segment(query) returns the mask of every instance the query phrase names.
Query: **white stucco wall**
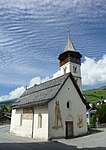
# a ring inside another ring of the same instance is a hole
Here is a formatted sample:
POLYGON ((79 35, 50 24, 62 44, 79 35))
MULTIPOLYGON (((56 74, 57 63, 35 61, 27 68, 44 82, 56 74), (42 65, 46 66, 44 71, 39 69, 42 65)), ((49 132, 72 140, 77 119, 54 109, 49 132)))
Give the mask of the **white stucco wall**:
POLYGON ((35 107, 34 110, 34 127, 33 134, 33 138, 37 139, 41 139, 48 140, 48 107, 46 106, 44 107, 35 107), (39 112, 42 116, 42 128, 39 128, 38 125, 38 118, 39 112))
MULTIPOLYGON (((15 134, 19 136, 28 137, 32 138, 31 137, 35 138, 40 139, 48 140, 48 111, 47 106, 44 107, 35 107, 34 110, 34 116, 30 119, 22 119, 21 114, 23 114, 23 109, 17 109, 19 110, 13 109, 12 111, 11 126, 10 132, 15 134), (38 125, 38 118, 39 112, 42 116, 42 128, 39 128, 38 125)), ((33 115, 32 113, 31 115, 33 115)))
POLYGON ((16 109, 18 110, 14 109, 12 110, 11 125, 10 132, 15 134, 19 136, 27 137, 31 137, 32 135, 32 119, 26 120, 27 119, 22 119, 21 115, 23 114, 23 109, 16 109))
POLYGON ((81 66, 78 64, 71 62, 67 62, 66 64, 62 65, 60 69, 61 69, 62 76, 64 73, 64 69, 66 65, 66 73, 67 73, 71 72, 73 76, 76 76, 81 77, 81 66), (73 66, 77 67, 77 71, 76 74, 73 70, 73 66))
POLYGON ((61 68, 61 74, 64 75, 65 73, 64 72, 64 68, 66 68, 66 73, 67 73, 71 72, 73 76, 77 79, 77 83, 81 90, 82 90, 82 86, 81 77, 81 66, 78 64, 72 62, 68 62, 62 66, 61 66, 60 70, 61 68), (77 67, 77 68, 76 72, 73 71, 73 67, 77 67))
POLYGON ((20 116, 22 112, 22 108, 21 110, 20 108, 16 114, 16 109, 14 109, 12 110, 11 123, 10 132, 14 132, 17 127, 20 126, 20 116))
POLYGON ((48 106, 49 114, 49 138, 56 137, 64 137, 66 136, 66 132, 65 121, 72 121, 73 119, 73 130, 74 136, 79 136, 77 135, 83 134, 87 132, 87 128, 86 113, 86 108, 80 97, 75 88, 72 82, 69 78, 65 83, 64 85, 56 97, 54 101, 53 99, 49 104, 48 106), (57 130, 53 128, 55 121, 55 102, 58 101, 59 101, 61 112, 62 119, 63 125, 63 129, 61 128, 57 130), (83 126, 82 128, 78 128, 77 126, 78 118, 79 115, 83 117, 83 126), (69 109, 68 110, 66 104, 68 100, 71 104, 71 108, 69 109))

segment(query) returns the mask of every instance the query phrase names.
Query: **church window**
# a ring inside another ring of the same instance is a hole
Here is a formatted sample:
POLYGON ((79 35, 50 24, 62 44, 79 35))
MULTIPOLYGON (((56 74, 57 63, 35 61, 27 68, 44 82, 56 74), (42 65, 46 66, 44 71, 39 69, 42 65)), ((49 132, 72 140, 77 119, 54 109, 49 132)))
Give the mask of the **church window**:
POLYGON ((42 128, 42 117, 41 113, 39 113, 38 118, 38 128, 42 128))
POLYGON ((70 104, 71 103, 67 102, 67 108, 70 108, 70 104))
POLYGON ((76 73, 77 73, 77 66, 73 66, 73 72, 76 73))

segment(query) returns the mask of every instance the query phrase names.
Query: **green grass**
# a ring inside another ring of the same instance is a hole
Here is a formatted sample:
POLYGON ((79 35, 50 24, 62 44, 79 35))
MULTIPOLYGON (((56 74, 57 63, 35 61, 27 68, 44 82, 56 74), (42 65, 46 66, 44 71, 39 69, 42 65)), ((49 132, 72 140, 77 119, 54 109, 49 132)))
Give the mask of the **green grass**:
POLYGON ((89 103, 90 102, 96 104, 96 102, 97 102, 101 100, 106 100, 106 86, 103 86, 103 87, 96 89, 89 90, 83 91, 83 93, 86 97, 89 103))

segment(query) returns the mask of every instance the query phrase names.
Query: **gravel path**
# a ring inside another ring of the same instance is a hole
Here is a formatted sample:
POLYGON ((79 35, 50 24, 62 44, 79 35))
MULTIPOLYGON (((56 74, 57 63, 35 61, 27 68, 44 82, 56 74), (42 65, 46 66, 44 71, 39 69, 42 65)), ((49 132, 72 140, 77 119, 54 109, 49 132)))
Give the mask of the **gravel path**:
POLYGON ((70 139, 60 139, 47 142, 39 141, 34 139, 26 138, 19 137, 9 133, 10 126, 0 126, 0 150, 80 150, 78 149, 87 150, 106 150, 106 129, 104 129, 104 131, 89 135, 81 137, 70 139))
POLYGON ((77 147, 78 148, 92 148, 101 147, 106 149, 106 129, 102 129, 102 132, 98 132, 94 134, 89 135, 81 137, 70 139, 66 140, 68 139, 59 139, 57 140, 58 142, 63 143, 67 145, 73 145, 77 147))

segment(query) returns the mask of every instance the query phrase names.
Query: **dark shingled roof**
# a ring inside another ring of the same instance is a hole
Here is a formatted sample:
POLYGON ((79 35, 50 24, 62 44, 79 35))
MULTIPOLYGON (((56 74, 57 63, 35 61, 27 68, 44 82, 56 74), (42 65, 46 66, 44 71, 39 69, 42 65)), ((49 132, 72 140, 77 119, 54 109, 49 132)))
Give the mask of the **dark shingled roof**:
POLYGON ((35 105, 36 106, 40 105, 44 105, 46 104, 55 97, 61 87, 67 78, 68 78, 69 74, 65 74, 65 75, 59 77, 52 80, 50 80, 46 82, 39 84, 40 85, 35 85, 34 87, 27 89, 26 90, 16 102, 17 103, 14 103, 13 107, 19 107, 35 105))
POLYGON ((72 73, 67 73, 69 74, 66 74, 52 80, 50 80, 46 82, 42 83, 38 85, 35 85, 34 87, 27 89, 26 90, 17 101, 13 104, 13 108, 31 107, 34 106, 41 106, 45 105, 54 98, 55 98, 55 97, 58 93, 61 88, 69 76, 72 80, 82 100, 86 106, 87 106, 87 105, 86 101, 85 101, 83 96, 76 83, 74 80, 73 76, 70 74, 72 73))

